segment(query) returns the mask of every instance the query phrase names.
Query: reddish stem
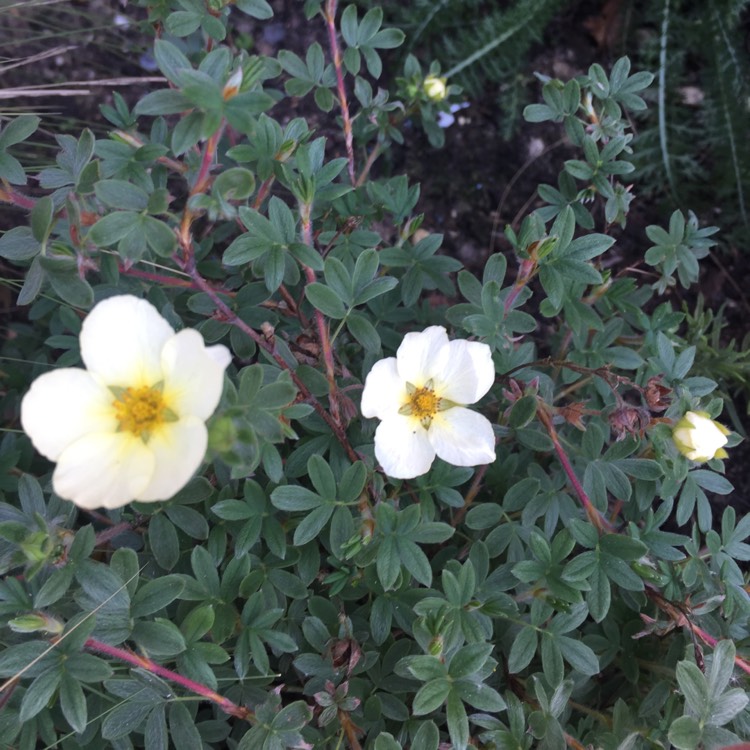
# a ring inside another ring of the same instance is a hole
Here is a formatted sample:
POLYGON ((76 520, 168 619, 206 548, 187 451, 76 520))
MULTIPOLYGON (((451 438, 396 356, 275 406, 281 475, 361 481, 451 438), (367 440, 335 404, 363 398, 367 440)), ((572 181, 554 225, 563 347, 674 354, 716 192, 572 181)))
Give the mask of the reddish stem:
POLYGON ((342 114, 345 141, 348 163, 348 172, 352 186, 356 185, 355 163, 353 147, 353 134, 344 81, 341 53, 338 41, 335 23, 335 18, 337 6, 337 0, 326 0, 325 10, 323 14, 326 22, 330 47, 336 76, 338 96, 342 114))
POLYGON ((118 269, 122 274, 155 282, 162 285, 174 287, 196 288, 190 279, 181 279, 169 276, 145 271, 131 267, 126 267, 123 263, 118 263, 118 269))
POLYGON ((2 186, 0 186, 0 202, 10 203, 22 208, 30 210, 36 205, 36 200, 20 193, 12 188, 4 181, 2 181, 2 186))
POLYGON ((195 267, 195 262, 192 258, 186 268, 190 274, 198 288, 209 296, 223 316, 225 321, 241 330, 253 340, 257 346, 267 352, 281 368, 290 372, 290 376, 300 392, 330 428, 352 462, 358 461, 359 457, 352 447, 341 424, 334 421, 331 415, 314 396, 292 368, 276 350, 274 346, 239 317, 234 312, 200 274, 195 267))
POLYGON ((580 500, 590 520, 600 532, 613 532, 615 527, 595 508, 576 475, 568 457, 560 441, 559 436, 553 424, 549 414, 545 410, 546 405, 540 400, 537 415, 540 421, 547 431, 552 441, 559 460, 569 480, 580 500))
POLYGON ((513 304, 520 293, 527 285, 533 277, 536 267, 536 263, 531 259, 523 259, 520 265, 518 276, 516 281, 505 300, 504 305, 504 311, 506 316, 511 309, 513 304))
POLYGON ((113 539, 123 533, 132 529, 130 522, 121 522, 97 533, 95 538, 97 547, 113 539))
POLYGON ((224 697, 202 684, 181 675, 160 665, 148 658, 130 651, 110 645, 89 637, 84 645, 87 650, 96 652, 119 660, 145 670, 150 673, 171 681, 196 694, 214 703, 226 713, 252 723, 255 717, 253 712, 246 707, 238 705, 229 699, 224 697))
MULTIPOLYGON (((335 377, 335 367, 334 356, 327 324, 323 315, 318 309, 314 308, 314 316, 326 371, 326 375, 329 387, 329 400, 332 418, 337 424, 341 424, 337 387, 335 377)), ((307 204, 300 204, 300 211, 303 240, 308 246, 313 247, 311 215, 311 206, 307 204)), ((314 283, 316 279, 314 270, 308 266, 302 265, 308 285, 314 283)))

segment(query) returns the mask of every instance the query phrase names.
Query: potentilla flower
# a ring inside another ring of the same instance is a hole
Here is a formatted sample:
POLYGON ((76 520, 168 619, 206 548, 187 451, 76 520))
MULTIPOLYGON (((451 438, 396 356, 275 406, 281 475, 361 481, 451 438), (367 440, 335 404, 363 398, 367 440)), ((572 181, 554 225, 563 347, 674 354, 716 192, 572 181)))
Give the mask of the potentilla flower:
POLYGON ((206 347, 201 334, 192 328, 176 332, 150 303, 130 295, 110 297, 96 305, 83 323, 80 338, 81 357, 87 369, 63 368, 48 372, 36 379, 21 403, 21 423, 38 452, 57 464, 53 474, 54 492, 84 508, 117 508, 133 500, 152 501, 168 499, 187 483, 205 456, 208 435, 205 423, 219 403, 223 385, 223 374, 231 359, 228 349, 221 345, 206 347))
POLYGON ((410 333, 405 336, 395 356, 378 361, 367 375, 361 401, 361 410, 364 417, 375 417, 381 420, 375 434, 375 455, 387 475, 396 478, 405 479, 417 477, 428 471, 436 455, 447 462, 459 466, 471 466, 490 463, 495 460, 495 440, 491 423, 484 416, 464 407, 476 402, 488 392, 496 377, 490 349, 486 344, 461 340, 450 341, 443 326, 432 326, 419 333, 410 333))
POLYGON ((705 462, 715 458, 726 458, 728 454, 723 447, 728 441, 729 430, 719 423, 711 419, 709 413, 689 411, 677 422, 673 430, 673 439, 678 450, 689 459, 696 462, 705 462))

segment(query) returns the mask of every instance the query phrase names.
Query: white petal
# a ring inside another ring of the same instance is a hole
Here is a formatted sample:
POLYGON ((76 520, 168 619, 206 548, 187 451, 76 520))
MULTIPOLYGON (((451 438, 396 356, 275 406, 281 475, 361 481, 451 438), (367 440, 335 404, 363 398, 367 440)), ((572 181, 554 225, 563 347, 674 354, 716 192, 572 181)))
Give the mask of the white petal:
POLYGON ((153 501, 169 499, 187 483, 200 465, 206 453, 208 436, 205 425, 200 418, 189 416, 176 422, 168 423, 153 433, 147 445, 155 460, 155 468, 148 486, 136 494, 136 499, 142 501, 153 501))
POLYGON ((179 416, 194 415, 204 420, 211 416, 219 402, 223 387, 224 370, 232 358, 224 346, 215 346, 207 349, 200 333, 193 329, 184 329, 170 338, 164 345, 161 358, 161 367, 164 383, 163 395, 167 406, 179 416), (226 355, 222 356, 221 349, 225 349, 226 355))
POLYGON ((212 359, 224 370, 226 369, 231 362, 232 358, 232 354, 226 346, 222 345, 216 345, 212 346, 206 347, 205 351, 207 355, 212 359))
POLYGON ((397 362, 398 372, 401 379, 419 388, 444 369, 448 354, 447 348, 449 342, 445 328, 441 326, 432 326, 421 332, 413 332, 406 335, 397 351, 397 362))
POLYGON ((396 414, 381 422, 375 433, 375 455, 386 474, 394 478, 409 479, 422 475, 428 471, 435 457, 435 452, 427 437, 427 432, 416 419, 396 414))
POLYGON ((486 394, 495 381, 495 370, 491 355, 490 347, 484 343, 455 340, 449 343, 448 348, 449 354, 442 371, 435 376, 435 390, 440 397, 445 398, 462 405, 473 404, 486 394))
POLYGON ((161 364, 161 352, 165 342, 174 335, 173 329, 149 302, 130 295, 121 295, 106 299, 96 305, 84 321, 80 337, 81 356, 87 368, 107 385, 132 386, 137 387, 154 384, 162 379, 161 364))
POLYGON ((375 417, 385 419, 388 415, 397 413, 399 409, 408 399, 404 381, 399 376, 396 358, 391 357, 377 361, 366 377, 361 399, 361 411, 363 416, 368 418, 375 417))
POLYGON ((21 402, 21 424, 39 453, 55 462, 66 447, 87 434, 97 432, 114 432, 118 424, 112 406, 114 399, 112 393, 84 370, 75 368, 63 368, 45 373, 34 381, 21 402))
POLYGON ((114 433, 101 432, 88 435, 76 441, 62 452, 53 475, 53 486, 57 494, 83 508, 92 509, 100 507, 115 508, 125 505, 136 497, 151 480, 154 470, 154 456, 141 439, 128 432, 114 433))
POLYGON ((439 413, 434 418, 428 432, 428 437, 438 456, 445 461, 456 466, 471 466, 487 464, 495 461, 495 439, 491 423, 485 417, 474 411, 461 407, 455 407, 439 413))

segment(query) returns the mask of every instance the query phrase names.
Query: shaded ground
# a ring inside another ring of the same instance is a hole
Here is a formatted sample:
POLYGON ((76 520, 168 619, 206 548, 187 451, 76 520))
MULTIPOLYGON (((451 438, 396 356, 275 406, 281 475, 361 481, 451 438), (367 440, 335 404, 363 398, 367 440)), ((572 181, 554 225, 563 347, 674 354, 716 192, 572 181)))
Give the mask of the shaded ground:
MULTIPOLYGON (((406 173, 423 187, 418 210, 426 215, 425 228, 445 234, 445 250, 477 270, 490 253, 509 249, 502 232, 506 224, 517 226, 523 216, 536 205, 536 187, 541 181, 554 184, 562 162, 572 154, 558 127, 547 124, 522 126, 510 143, 500 137, 493 95, 475 99, 446 131, 446 146, 438 152, 431 148, 418 127, 407 124, 408 147, 394 151, 392 164, 379 166, 406 173)), ((142 9, 126 8, 114 0, 71 0, 31 11, 20 9, 0 16, 0 55, 9 59, 58 51, 30 65, 7 69, 3 75, 3 87, 154 75, 153 64, 143 36, 129 19, 145 17, 142 9), (62 37, 55 34, 61 29, 68 29, 62 37)), ((585 71, 592 62, 608 63, 598 28, 589 22, 608 3, 582 2, 575 13, 569 13, 550 26, 552 36, 540 45, 527 70, 568 77, 585 71)), ((709 308, 725 307, 724 341, 741 340, 747 332, 750 312, 745 280, 750 277, 750 252, 723 249, 704 262, 699 289, 709 308)), ((306 21, 296 0, 274 0, 275 20, 258 27, 248 18, 239 29, 256 51, 273 55, 282 46, 302 53, 314 38, 326 45, 321 23, 306 21)), ((97 105, 110 102, 112 85, 88 87, 90 95, 13 98, 12 107, 33 107, 45 115, 45 125, 53 132, 78 131, 84 122, 104 126, 97 105)), ((641 264, 643 252, 648 245, 644 230, 649 223, 665 223, 672 208, 661 205, 657 199, 635 201, 626 230, 606 260, 617 269, 641 264)), ((739 509, 750 509, 750 443, 734 448, 726 473, 738 489, 732 499, 739 509)), ((132 103, 153 84, 116 86, 132 103)), ((694 290, 687 296, 679 289, 672 291, 677 308, 684 302, 692 309, 696 298, 694 290)), ((747 427, 747 390, 737 400, 736 406, 747 427)), ((0 214, 0 227, 5 228, 14 221, 11 213, 0 214)), ((309 114, 294 109, 289 115, 309 114)))

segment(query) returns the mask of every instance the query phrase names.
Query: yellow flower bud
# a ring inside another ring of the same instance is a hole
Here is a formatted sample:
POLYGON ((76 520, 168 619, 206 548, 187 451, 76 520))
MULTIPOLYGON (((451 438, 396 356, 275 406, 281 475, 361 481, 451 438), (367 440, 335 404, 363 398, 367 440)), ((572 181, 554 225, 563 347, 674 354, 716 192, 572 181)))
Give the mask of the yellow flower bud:
POLYGON ((726 458, 728 454, 722 447, 728 442, 727 437, 729 430, 719 423, 711 419, 708 413, 688 411, 682 419, 678 421, 673 430, 673 440, 678 450, 690 460, 701 463, 716 458, 726 458))
POLYGON ((435 102, 444 100, 447 96, 447 80, 433 75, 430 75, 425 78, 423 85, 423 89, 428 98, 435 102))

